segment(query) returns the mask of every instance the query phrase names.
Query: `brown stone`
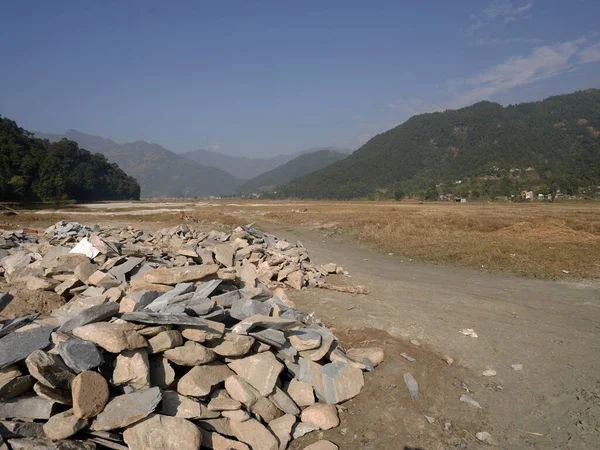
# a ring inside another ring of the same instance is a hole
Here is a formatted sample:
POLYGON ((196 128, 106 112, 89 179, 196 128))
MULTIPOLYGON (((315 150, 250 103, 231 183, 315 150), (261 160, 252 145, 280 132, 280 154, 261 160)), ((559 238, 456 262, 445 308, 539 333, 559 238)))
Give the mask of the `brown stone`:
POLYGON ((180 332, 176 330, 167 330, 169 331, 164 331, 149 339, 148 342, 149 345, 148 348, 150 354, 160 353, 166 350, 172 349, 183 345, 183 340, 182 336, 180 332))
POLYGON ((43 429, 47 437, 53 440, 59 440, 66 439, 76 433, 87 425, 87 419, 82 419, 74 415, 73 409, 71 409, 55 415, 54 415, 44 424, 43 429))
POLYGON ((302 422, 313 426, 319 429, 326 430, 337 427, 339 424, 339 420, 336 406, 331 404, 317 403, 307 408, 302 412, 301 417, 302 422))
POLYGON ((108 384, 104 377, 97 372, 85 371, 75 377, 72 384, 72 397, 73 409, 75 416, 85 419, 94 417, 102 412, 109 399, 109 391, 108 384))
POLYGON ((216 273, 219 267, 218 265, 196 265, 198 266, 193 266, 170 268, 161 268, 149 271, 143 274, 144 281, 151 283, 169 285, 174 285, 180 283, 198 281, 216 273))
POLYGON ((178 365, 185 366, 196 366, 209 363, 215 360, 217 356, 212 350, 196 342, 188 341, 182 346, 167 350, 163 354, 163 356, 170 361, 178 365))
POLYGON ((156 414, 152 414, 147 418, 140 422, 126 429, 123 434, 123 438, 125 442, 131 450, 199 450, 202 442, 202 436, 197 426, 191 422, 183 418, 173 417, 156 414))
POLYGON ((124 323, 116 323, 100 322, 90 324, 73 329, 73 334, 82 339, 91 341, 108 351, 114 353, 119 353, 125 350, 131 350, 147 346, 147 342, 145 338, 135 331, 135 325, 124 323))
POLYGON ((137 389, 150 388, 150 367, 147 353, 145 349, 125 350, 117 356, 113 376, 113 384, 117 386, 122 385, 129 385, 137 389))
POLYGON ((209 395, 214 387, 221 383, 234 373, 224 364, 216 361, 211 363, 194 367, 179 380, 176 391, 183 395, 196 397, 209 395))

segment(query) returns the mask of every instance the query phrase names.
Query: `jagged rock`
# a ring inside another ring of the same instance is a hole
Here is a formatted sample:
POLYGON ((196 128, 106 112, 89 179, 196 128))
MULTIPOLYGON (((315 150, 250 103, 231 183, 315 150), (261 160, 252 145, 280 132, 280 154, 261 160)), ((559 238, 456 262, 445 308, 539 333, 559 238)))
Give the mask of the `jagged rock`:
POLYGON ((241 403, 236 400, 231 398, 225 390, 221 389, 221 390, 215 392, 212 397, 208 405, 208 409, 212 411, 230 411, 237 410, 241 408, 241 403))
POLYGON ((220 413, 223 417, 240 422, 242 422, 250 419, 251 417, 249 413, 244 410, 240 409, 236 410, 230 411, 221 411, 220 413))
POLYGON ((248 334, 253 329, 257 327, 280 330, 287 330, 298 326, 299 324, 296 320, 292 320, 259 315, 258 315, 245 318, 232 328, 232 332, 240 334, 248 334))
POLYGON ((122 385, 127 385, 137 389, 150 388, 150 366, 147 353, 145 349, 125 350, 117 356, 113 376, 113 384, 117 386, 122 385))
POLYGON ((287 343, 285 335, 282 331, 273 329, 265 329, 253 332, 250 332, 249 335, 257 340, 277 348, 283 348, 287 343))
POLYGON ((125 427, 139 421, 154 412, 161 400, 161 393, 158 387, 154 387, 149 389, 139 390, 132 393, 118 396, 109 401, 105 408, 96 418, 91 427, 94 431, 107 431, 125 427))
POLYGON ((276 436, 279 442, 279 450, 286 450, 289 443, 292 438, 292 430, 296 422, 296 417, 293 415, 287 414, 273 420, 269 423, 268 427, 272 433, 276 436))
POLYGON ((273 391, 278 377, 283 369, 283 365, 278 361, 271 352, 266 352, 251 356, 229 363, 229 367, 239 376, 250 384, 255 388, 264 396, 268 395, 273 391))
POLYGON ((119 353, 125 350, 130 350, 147 346, 147 340, 135 331, 135 327, 131 324, 121 323, 113 323, 102 322, 90 324, 73 329, 73 334, 82 339, 91 341, 108 351, 114 353, 119 353))
POLYGON ((201 343, 212 340, 221 338, 224 334, 225 328, 224 324, 218 322, 204 321, 207 323, 203 326, 184 326, 179 328, 184 338, 190 340, 201 343))
POLYGON ((74 414, 78 417, 84 419, 95 417, 103 411, 109 399, 109 391, 108 384, 103 376, 96 372, 88 371, 84 371, 75 377, 72 384, 72 401, 74 414))
POLYGON ((273 420, 284 415, 284 412, 278 408, 275 404, 265 397, 261 397, 251 408, 252 412, 256 414, 261 417, 264 422, 269 423, 273 420))
POLYGON ((36 350, 29 355, 25 361, 30 374, 41 383, 49 387, 57 389, 67 390, 71 390, 71 383, 76 376, 64 363, 61 358, 55 355, 47 353, 41 350, 36 350))
POLYGON ((378 347, 370 347, 368 348, 355 348, 349 349, 346 353, 347 356, 355 361, 362 362, 365 358, 369 360, 374 367, 378 366, 384 359, 385 355, 384 350, 378 347))
POLYGON ((336 406, 332 404, 317 403, 302 410, 301 419, 302 422, 313 426, 319 429, 326 430, 337 427, 339 424, 339 420, 336 406))
POLYGON ((74 268, 74 275, 83 283, 87 283, 88 279, 98 270, 98 266, 92 263, 88 260, 80 263, 74 268))
POLYGON ((183 376, 180 379, 177 386, 177 392, 183 395, 197 397, 209 395, 213 388, 224 381, 230 376, 234 374, 227 365, 216 361, 211 363, 194 367, 183 376))
POLYGON ((166 350, 173 349, 183 345, 183 340, 182 336, 180 332, 176 330, 168 330, 160 333, 148 340, 148 350, 150 354, 154 354, 163 352, 166 350))
POLYGON ((226 243, 227 244, 222 244, 214 246, 213 249, 214 254, 217 261, 227 267, 232 267, 233 265, 234 252, 233 248, 230 244, 226 243))
POLYGON ((200 265, 198 266, 190 266, 179 268, 163 268, 157 269, 147 272, 143 275, 143 279, 148 283, 152 283, 168 285, 173 285, 180 283, 198 281, 216 273, 218 270, 218 265, 200 265))
POLYGON ((300 410, 298 406, 290 396, 283 390, 276 386, 273 393, 268 397, 276 406, 287 414, 290 414, 296 416, 300 414, 300 410))
POLYGON ((242 320, 256 315, 269 316, 271 312, 271 306, 262 302, 254 300, 248 299, 240 299, 235 301, 234 301, 230 311, 230 315, 235 319, 242 320))
POLYGON ((196 366, 209 363, 215 360, 217 356, 214 351, 196 342, 188 341, 182 346, 178 347, 163 352, 163 357, 178 365, 185 366, 196 366))
POLYGON ((309 406, 315 403, 313 387, 308 383, 303 382, 298 380, 294 378, 290 382, 286 388, 287 393, 294 401, 299 407, 309 406))
POLYGON ((131 450, 199 450, 202 440, 202 436, 198 428, 194 424, 183 418, 166 416, 157 414, 152 415, 133 426, 129 427, 124 431, 123 436, 125 442, 131 450))
POLYGON ((65 391, 48 387, 38 382, 33 387, 33 388, 37 395, 50 401, 61 404, 66 405, 72 405, 71 391, 65 391))
POLYGON ((43 426, 44 431, 47 437, 53 440, 59 440, 66 439, 76 433, 87 425, 87 420, 75 416, 73 410, 71 409, 52 416, 43 426))
POLYGON ((249 445, 252 450, 278 450, 279 446, 277 438, 263 425, 256 420, 252 419, 242 422, 229 421, 232 434, 239 440, 249 445))
POLYGON ((361 370, 351 366, 344 362, 333 362, 323 366, 321 371, 323 390, 322 392, 317 391, 323 401, 332 404, 340 403, 354 397, 360 393, 364 385, 364 378, 361 370))
POLYGON ((168 389, 175 383, 175 372, 168 360, 161 356, 150 357, 150 375, 151 385, 159 387, 162 389, 168 389))
POLYGON ((222 338, 210 341, 207 345, 210 348, 218 355, 223 356, 242 356, 247 354, 251 349, 255 341, 253 337, 230 333, 226 333, 222 338))
POLYGON ((250 450, 250 448, 244 443, 227 438, 215 432, 208 431, 201 428, 200 427, 200 431, 202 435, 202 446, 214 450, 250 450))
POLYGON ((237 375, 229 376, 225 381, 225 388, 230 396, 234 399, 240 402, 249 408, 253 406, 262 395, 256 389, 237 375))
POLYGON ((78 373, 98 367, 104 363, 104 359, 101 352, 93 342, 84 340, 77 338, 72 338, 64 342, 63 342, 58 345, 58 351, 61 357, 67 366, 77 373, 78 373))
POLYGON ((203 404, 194 399, 181 395, 174 391, 167 390, 162 392, 162 398, 160 414, 188 419, 205 419, 218 418, 220 414, 216 411, 213 411, 209 409, 203 404))
POLYGON ((320 334, 313 330, 296 330, 298 331, 293 331, 288 334, 288 339, 292 346, 298 351, 303 351, 315 349, 320 347, 322 339, 320 334))

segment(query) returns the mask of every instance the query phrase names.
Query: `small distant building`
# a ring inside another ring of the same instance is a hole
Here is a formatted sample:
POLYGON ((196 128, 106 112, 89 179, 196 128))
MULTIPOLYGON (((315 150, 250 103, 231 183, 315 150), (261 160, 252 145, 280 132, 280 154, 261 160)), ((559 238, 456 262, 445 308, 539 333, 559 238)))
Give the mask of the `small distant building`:
POLYGON ((529 201, 533 200, 533 191, 521 191, 521 196, 525 201, 529 201))

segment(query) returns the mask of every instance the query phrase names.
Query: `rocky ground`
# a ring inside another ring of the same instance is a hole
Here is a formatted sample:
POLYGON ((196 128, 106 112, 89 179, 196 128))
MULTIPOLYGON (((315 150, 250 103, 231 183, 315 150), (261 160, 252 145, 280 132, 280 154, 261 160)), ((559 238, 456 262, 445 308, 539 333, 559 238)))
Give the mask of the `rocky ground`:
MULTIPOLYGON (((326 271, 310 278, 306 274, 301 291, 281 280, 288 296, 300 311, 314 312, 336 336, 341 349, 378 347, 384 350, 385 358, 375 371, 364 374, 364 385, 359 395, 337 405, 339 426, 326 430, 316 430, 293 440, 288 448, 299 450, 319 440, 328 440, 345 449, 426 448, 593 448, 600 438, 600 394, 597 371, 600 355, 597 349, 600 292, 595 282, 551 282, 484 274, 468 270, 429 266, 359 247, 339 236, 328 236, 296 226, 281 226, 263 222, 256 226, 295 244, 299 239, 309 251, 312 265, 326 271), (404 375, 409 373, 418 385, 418 399, 412 400, 404 375), (332 274, 327 264, 334 260, 345 267, 332 274), (460 333, 472 328, 478 337, 460 333)), ((12 290, 15 295, 12 302, 3 302, 1 313, 8 319, 23 314, 23 307, 47 313, 63 306, 64 298, 53 291, 33 291, 5 286, 0 291, 12 290)), ((114 221, 103 224, 123 228, 125 224, 114 221)), ((144 223, 148 232, 156 224, 144 223)), ((26 374, 27 366, 21 363, 20 370, 26 374)))
MULTIPOLYGON (((313 265, 301 243, 292 243, 249 227, 239 227, 229 233, 221 231, 200 232, 184 224, 150 233, 130 227, 122 229, 89 228, 74 222, 59 222, 46 230, 43 237, 20 230, 2 233, 0 271, 10 292, 0 295, 10 318, 0 327, 0 436, 4 447, 16 449, 62 448, 164 449, 224 449, 285 450, 291 442, 310 433, 308 450, 331 450, 339 446, 313 432, 339 427, 342 404, 360 394, 365 383, 363 372, 373 372, 384 359, 384 350, 378 347, 343 348, 334 334, 315 317, 297 310, 282 288, 328 287, 340 293, 349 289, 326 283, 329 274, 348 275, 338 264, 313 265)), ((408 384, 416 396, 419 386, 408 384)))

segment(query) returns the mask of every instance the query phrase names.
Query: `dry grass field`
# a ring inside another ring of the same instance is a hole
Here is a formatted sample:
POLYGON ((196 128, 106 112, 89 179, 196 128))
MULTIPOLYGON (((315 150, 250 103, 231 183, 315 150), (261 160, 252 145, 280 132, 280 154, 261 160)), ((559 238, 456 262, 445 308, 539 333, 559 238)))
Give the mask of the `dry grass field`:
POLYGON ((513 204, 503 203, 474 203, 460 204, 435 202, 422 204, 410 202, 242 201, 237 199, 206 202, 173 202, 166 204, 151 202, 136 203, 127 208, 113 208, 109 202, 103 209, 74 206, 48 214, 23 211, 19 216, 2 218, 0 226, 27 226, 40 228, 64 219, 86 222, 143 225, 150 229, 182 222, 174 214, 180 211, 206 225, 222 224, 228 226, 261 221, 312 228, 325 234, 340 233, 361 242, 401 257, 436 263, 476 268, 482 270, 549 279, 558 278, 575 279, 600 278, 600 204, 588 202, 513 204), (160 212, 152 213, 152 208, 160 208, 160 212))
POLYGON ((423 261, 456 265, 533 277, 550 278, 600 278, 600 204, 590 203, 527 204, 481 203, 460 204, 446 203, 314 202, 282 203, 275 202, 256 204, 249 203, 239 206, 223 206, 196 210, 193 215, 207 220, 216 213, 225 216, 230 214, 239 219, 265 221, 308 227, 328 233, 337 232, 346 233, 361 242, 370 244, 384 251, 423 261))

